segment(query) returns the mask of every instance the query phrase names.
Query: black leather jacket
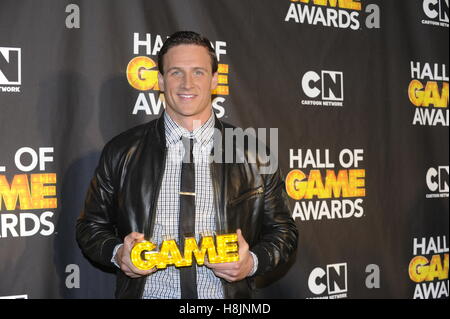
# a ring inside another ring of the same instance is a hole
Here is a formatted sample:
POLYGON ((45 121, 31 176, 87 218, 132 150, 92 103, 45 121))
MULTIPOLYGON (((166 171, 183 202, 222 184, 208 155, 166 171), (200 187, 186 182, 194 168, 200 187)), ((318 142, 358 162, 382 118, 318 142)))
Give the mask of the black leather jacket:
MULTIPOLYGON (((156 204, 164 170, 166 152, 163 115, 160 118, 131 129, 119 135, 106 144, 87 193, 84 210, 77 221, 76 237, 81 249, 88 258, 103 265, 117 268, 111 262, 114 247, 123 241, 123 238, 133 231, 145 234, 146 238, 151 238, 155 218, 156 204)), ((240 228, 253 253, 258 257, 258 269, 254 276, 261 275, 286 262, 296 248, 298 232, 295 223, 291 217, 282 177, 279 169, 273 174, 259 174, 258 164, 243 163, 212 163, 211 169, 218 233, 234 232, 240 228)), ((117 284, 115 294, 117 298, 142 298, 146 277, 132 279, 117 269, 117 284)), ((225 298, 250 298, 254 283, 253 276, 232 284, 223 280, 225 298)), ((225 127, 233 127, 216 119, 215 127, 223 132, 225 127)))

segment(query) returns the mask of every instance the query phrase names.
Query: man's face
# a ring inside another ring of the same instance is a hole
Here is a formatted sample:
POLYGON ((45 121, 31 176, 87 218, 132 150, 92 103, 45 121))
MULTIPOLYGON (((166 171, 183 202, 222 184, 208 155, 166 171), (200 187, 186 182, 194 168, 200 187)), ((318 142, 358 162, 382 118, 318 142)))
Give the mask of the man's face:
POLYGON ((212 112, 211 101, 211 90, 215 89, 217 85, 217 72, 212 75, 211 59, 207 49, 201 46, 187 44, 189 45, 178 45, 169 49, 164 57, 164 75, 158 74, 159 85, 162 91, 164 91, 166 104, 166 111, 173 119, 179 123, 183 123, 187 120, 200 120, 204 122, 208 119, 212 112))

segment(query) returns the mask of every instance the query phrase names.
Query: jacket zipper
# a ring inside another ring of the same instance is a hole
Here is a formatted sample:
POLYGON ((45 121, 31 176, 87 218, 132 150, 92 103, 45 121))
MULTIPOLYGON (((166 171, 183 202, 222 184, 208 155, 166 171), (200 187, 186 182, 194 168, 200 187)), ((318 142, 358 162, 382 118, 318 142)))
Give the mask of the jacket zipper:
POLYGON ((216 216, 217 221, 216 222, 216 226, 219 226, 217 230, 219 233, 222 229, 222 221, 221 217, 219 200, 220 198, 219 194, 220 188, 217 184, 218 182, 215 175, 215 167, 212 163, 210 167, 211 173, 211 177, 213 188, 213 196, 215 204, 216 216))
POLYGON ((151 237, 153 236, 155 217, 156 219, 156 211, 158 199, 162 184, 162 181, 165 169, 165 164, 168 150, 166 146, 164 153, 164 155, 162 163, 162 168, 159 174, 158 183, 156 188, 154 192, 154 202, 151 213, 152 213, 151 221, 150 226, 149 228, 151 237))
POLYGON ((255 195, 261 194, 264 192, 263 187, 262 185, 255 190, 242 195, 239 197, 231 201, 230 201, 229 205, 232 206, 239 202, 249 198, 255 195))
MULTIPOLYGON (((150 234, 148 235, 151 237, 153 236, 155 217, 156 219, 156 210, 158 198, 161 187, 164 171, 167 154, 167 148, 166 146, 164 153, 164 155, 162 163, 162 168, 159 174, 158 183, 156 188, 154 192, 154 202, 151 213, 153 213, 152 214, 149 227, 150 234)), ((141 300, 144 292, 146 280, 143 280, 143 282, 140 294, 140 298, 141 300)))

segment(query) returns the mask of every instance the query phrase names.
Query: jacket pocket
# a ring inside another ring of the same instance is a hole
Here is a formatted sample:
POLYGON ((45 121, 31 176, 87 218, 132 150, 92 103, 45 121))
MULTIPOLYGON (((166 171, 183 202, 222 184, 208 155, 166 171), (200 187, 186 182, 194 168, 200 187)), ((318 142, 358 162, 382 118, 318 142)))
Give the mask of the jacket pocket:
POLYGON ((251 198, 259 195, 264 193, 264 189, 263 186, 261 186, 256 189, 254 189, 243 194, 237 197, 229 202, 229 206, 235 206, 242 202, 242 201, 247 200, 251 198))

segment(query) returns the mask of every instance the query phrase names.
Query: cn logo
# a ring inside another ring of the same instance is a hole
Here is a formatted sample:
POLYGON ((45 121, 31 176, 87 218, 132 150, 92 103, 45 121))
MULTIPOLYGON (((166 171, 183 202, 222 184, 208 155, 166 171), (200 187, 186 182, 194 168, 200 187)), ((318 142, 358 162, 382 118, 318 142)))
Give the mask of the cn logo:
POLYGON ((321 94, 320 98, 325 101, 343 101, 344 97, 343 86, 343 72, 333 71, 321 71, 320 75, 313 71, 308 71, 303 75, 302 82, 302 88, 305 94, 310 98, 318 98, 321 94))
POLYGON ((423 10, 426 16, 431 19, 436 20, 438 20, 442 22, 449 22, 449 0, 424 0, 423 3, 423 10))
POLYGON ((0 47, 0 85, 21 85, 21 48, 16 48, 0 47))
POLYGON ((445 193, 449 193, 449 166, 438 166, 437 169, 433 167, 429 168, 426 175, 426 182, 428 187, 430 191, 434 192, 445 193))
POLYGON ((326 270, 319 267, 315 268, 311 273, 308 280, 308 286, 311 292, 317 295, 323 295, 326 291, 328 295, 338 294, 347 292, 347 263, 340 263, 338 264, 332 264, 326 266, 326 270))

